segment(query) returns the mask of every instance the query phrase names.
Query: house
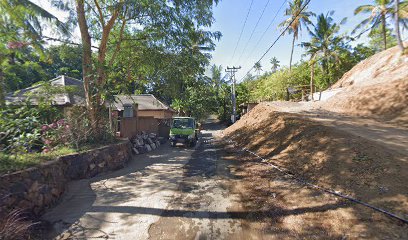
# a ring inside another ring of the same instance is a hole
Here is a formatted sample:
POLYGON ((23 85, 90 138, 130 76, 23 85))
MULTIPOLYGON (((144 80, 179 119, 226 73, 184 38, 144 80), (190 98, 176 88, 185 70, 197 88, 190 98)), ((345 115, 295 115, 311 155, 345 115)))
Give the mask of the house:
MULTIPOLYGON (((124 137, 131 137, 143 131, 151 133, 155 133, 160 136, 167 137, 169 133, 170 125, 170 120, 176 112, 168 106, 159 100, 153 94, 142 94, 138 95, 115 95, 115 101, 105 104, 110 110, 111 120, 119 136, 124 137)), ((66 114, 70 106, 85 106, 85 96, 83 86, 83 81, 65 76, 60 76, 50 81, 50 85, 54 87, 64 87, 67 91, 62 90, 55 94, 50 95, 52 104, 61 108, 66 114)), ((6 103, 16 105, 20 104, 29 99, 30 103, 34 105, 38 105, 40 97, 46 97, 47 93, 46 89, 46 85, 42 83, 6 95, 6 103), (29 95, 33 95, 32 97, 28 98, 29 95)))
POLYGON ((176 111, 160 101, 153 94, 142 94, 138 95, 115 95, 115 101, 111 104, 113 116, 116 120, 115 128, 121 137, 129 137, 135 132, 139 133, 143 131, 146 132, 152 132, 157 134, 162 137, 168 137, 171 119, 176 113, 176 111), (131 107, 132 105, 135 110, 137 108, 136 118, 132 120, 133 124, 129 123, 129 121, 127 112, 132 111, 125 109, 131 107))
POLYGON ((54 106, 58 106, 62 108, 78 105, 85 106, 85 99, 84 95, 83 82, 80 80, 62 75, 49 81, 50 85, 55 89, 48 91, 47 90, 45 83, 40 83, 24 89, 16 91, 17 92, 7 94, 5 98, 6 104, 10 104, 17 105, 24 102, 29 99, 30 103, 33 105, 38 105, 40 98, 44 98, 45 100, 51 100, 45 98, 52 97, 51 101, 54 106), (49 91, 54 91, 57 92, 53 94, 49 91))

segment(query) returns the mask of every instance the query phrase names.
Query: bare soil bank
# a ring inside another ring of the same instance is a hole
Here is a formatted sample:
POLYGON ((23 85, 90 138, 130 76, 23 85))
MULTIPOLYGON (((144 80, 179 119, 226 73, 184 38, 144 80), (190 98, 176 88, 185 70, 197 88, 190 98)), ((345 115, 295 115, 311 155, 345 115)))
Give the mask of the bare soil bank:
MULTIPOLYGON (((399 154, 385 148, 379 144, 303 118, 297 114, 275 112, 265 104, 260 104, 235 124, 224 131, 225 137, 235 141, 242 147, 248 148, 275 164, 285 168, 296 175, 322 186, 340 191, 408 219, 408 156, 399 154)), ((326 237, 341 237, 345 230, 352 230, 348 236, 352 238, 387 239, 406 238, 408 231, 407 226, 398 225, 399 223, 373 211, 357 205, 353 205, 323 212, 324 216, 314 215, 309 219, 308 215, 302 215, 299 225, 311 220, 316 225, 317 229, 322 228, 334 234, 326 237)), ((277 190, 282 191, 279 182, 267 180, 275 175, 268 173, 270 168, 260 163, 254 162, 254 158, 242 157, 240 161, 247 161, 243 173, 244 177, 249 178, 242 187, 249 193, 262 190, 268 192, 258 197, 258 201, 267 207, 273 196, 266 184, 274 183, 277 190)), ((295 191, 291 191, 290 200, 293 204, 306 206, 313 203, 301 203, 307 191, 303 192, 303 187, 295 191)), ((282 222, 282 224, 295 224, 282 222)))

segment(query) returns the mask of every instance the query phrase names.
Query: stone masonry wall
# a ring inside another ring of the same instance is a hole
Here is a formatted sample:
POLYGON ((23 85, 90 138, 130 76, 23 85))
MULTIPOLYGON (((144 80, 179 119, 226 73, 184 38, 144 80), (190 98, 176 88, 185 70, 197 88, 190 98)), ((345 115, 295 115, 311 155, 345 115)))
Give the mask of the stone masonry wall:
POLYGON ((89 178, 101 173, 122 168, 131 157, 131 145, 129 141, 124 141, 117 144, 107 146, 81 153, 63 156, 53 161, 47 162, 39 166, 20 171, 10 174, 0 176, 0 217, 4 216, 10 210, 18 208, 36 216, 40 215, 45 209, 51 206, 57 201, 64 191, 66 185, 69 181, 78 179, 89 178))

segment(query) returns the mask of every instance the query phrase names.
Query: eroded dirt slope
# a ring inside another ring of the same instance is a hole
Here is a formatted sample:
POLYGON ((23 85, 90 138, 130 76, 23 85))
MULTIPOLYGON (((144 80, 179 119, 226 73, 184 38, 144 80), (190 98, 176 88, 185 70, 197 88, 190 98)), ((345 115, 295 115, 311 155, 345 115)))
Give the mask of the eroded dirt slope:
POLYGON ((327 110, 360 116, 367 116, 375 118, 381 121, 392 123, 402 126, 408 127, 408 56, 401 56, 398 47, 394 47, 374 55, 358 64, 348 72, 336 83, 332 87, 332 89, 341 89, 341 91, 326 101, 316 104, 317 106, 327 110))
POLYGON ((313 121, 307 120, 299 114, 277 112, 266 104, 260 104, 235 124, 224 131, 225 137, 236 141, 240 146, 252 150, 275 164, 285 168, 296 175, 328 188, 334 189, 356 197, 377 206, 398 214, 408 219, 408 174, 408 159, 406 155, 399 154, 381 146, 381 144, 340 131, 313 121))

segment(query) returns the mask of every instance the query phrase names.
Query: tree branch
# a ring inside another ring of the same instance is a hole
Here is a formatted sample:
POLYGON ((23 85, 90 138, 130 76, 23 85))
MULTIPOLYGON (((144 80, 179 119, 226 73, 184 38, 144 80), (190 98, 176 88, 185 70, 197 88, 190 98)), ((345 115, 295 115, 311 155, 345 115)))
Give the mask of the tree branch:
POLYGON ((105 22, 103 16, 102 10, 98 2, 98 0, 94 0, 94 2, 98 11, 99 15, 99 18, 102 25, 102 28, 106 27, 105 26, 105 22))
POLYGON ((119 51, 120 51, 121 43, 123 39, 123 35, 126 23, 126 20, 123 20, 120 31, 119 40, 116 45, 115 51, 114 52, 109 62, 109 65, 112 65, 119 51))
MULTIPOLYGON (((59 42, 63 43, 68 44, 79 46, 82 46, 82 44, 73 42, 71 41, 64 40, 50 37, 46 36, 42 36, 43 39, 59 42)), ((99 49, 99 47, 93 46, 91 46, 92 48, 99 49)))

